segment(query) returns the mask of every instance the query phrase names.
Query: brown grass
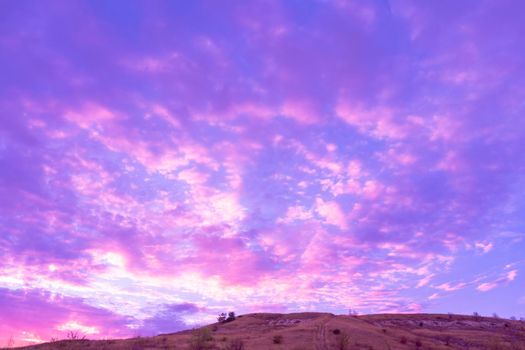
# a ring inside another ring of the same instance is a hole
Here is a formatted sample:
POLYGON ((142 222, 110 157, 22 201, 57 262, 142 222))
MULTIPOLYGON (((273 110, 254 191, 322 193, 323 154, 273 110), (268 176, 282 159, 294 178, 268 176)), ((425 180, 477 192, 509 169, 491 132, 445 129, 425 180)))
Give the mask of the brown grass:
POLYGON ((91 340, 71 339, 42 344, 24 348, 28 350, 53 350, 58 349, 71 350, 94 349, 107 350, 152 350, 156 349, 201 350, 346 350, 452 350, 456 349, 489 350, 525 350, 525 322, 476 316, 425 314, 396 314, 351 316, 336 316, 331 314, 315 313, 277 314, 260 313, 244 315, 231 322, 220 324, 215 324, 192 331, 187 331, 154 337, 136 338, 120 340, 91 340))

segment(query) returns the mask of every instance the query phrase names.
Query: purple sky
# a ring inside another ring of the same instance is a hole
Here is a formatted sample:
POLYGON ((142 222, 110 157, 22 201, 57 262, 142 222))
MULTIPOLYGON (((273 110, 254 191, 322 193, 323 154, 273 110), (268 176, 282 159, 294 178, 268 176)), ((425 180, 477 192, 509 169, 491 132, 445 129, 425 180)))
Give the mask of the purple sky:
POLYGON ((12 336, 18 344, 64 337, 67 331, 77 330, 92 338, 119 337, 168 332, 211 321, 221 311, 324 311, 345 314, 350 307, 362 313, 399 312, 455 312, 525 316, 525 41, 524 2, 499 0, 373 1, 25 1, 0 1, 0 347, 12 336))

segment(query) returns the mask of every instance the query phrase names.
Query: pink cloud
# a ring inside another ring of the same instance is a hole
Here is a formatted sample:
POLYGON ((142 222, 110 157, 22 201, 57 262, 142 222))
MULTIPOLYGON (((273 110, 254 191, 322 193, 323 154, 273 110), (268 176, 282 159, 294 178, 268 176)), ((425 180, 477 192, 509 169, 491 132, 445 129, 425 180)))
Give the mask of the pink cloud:
MULTIPOLYGON (((123 118, 120 114, 112 111, 103 106, 93 103, 89 103, 82 107, 81 111, 73 110, 67 111, 64 116, 67 120, 76 124, 80 127, 86 129, 94 126, 99 127, 105 124, 112 123, 123 118)), ((96 135, 97 131, 91 132, 96 135)))
POLYGON ((315 108, 307 102, 303 101, 286 101, 281 108, 281 113, 285 116, 290 118, 302 124, 311 124, 316 122, 320 119, 316 114, 315 108))
POLYGON ((132 331, 127 327, 133 320, 129 318, 115 314, 103 309, 87 305, 81 299, 65 297, 38 290, 18 290, 0 289, 2 304, 2 312, 0 316, 0 334, 5 338, 0 341, 5 342, 11 335, 16 341, 16 345, 25 345, 47 341, 52 337, 59 338, 65 338, 67 332, 73 330, 85 334, 90 338, 132 336, 132 331))
POLYGON ((373 180, 369 180, 365 182, 364 187, 362 190, 363 195, 367 198, 370 199, 374 199, 378 198, 381 194, 384 188, 384 186, 378 182, 373 180))
POLYGON ((340 101, 336 108, 336 112, 337 116, 347 123, 356 127, 362 133, 368 134, 374 137, 392 139, 404 139, 412 132, 419 128, 419 122, 414 122, 414 118, 400 118, 397 114, 398 112, 386 107, 376 107, 372 109, 366 109, 359 106, 352 106, 351 102, 340 101))
POLYGON ((324 220, 328 224, 336 226, 343 230, 347 229, 348 226, 346 216, 343 211, 340 207, 337 202, 333 201, 325 201, 320 198, 316 198, 316 211, 324 220))
POLYGON ((186 169, 179 172, 177 178, 191 185, 200 185, 206 183, 206 182, 209 177, 209 175, 205 173, 197 171, 196 169, 192 168, 188 169, 186 169))
POLYGON ((478 285, 476 289, 480 291, 485 292, 493 289, 497 287, 498 285, 497 283, 493 282, 486 282, 488 283, 483 283, 479 285, 478 285))
POLYGON ((507 285, 511 282, 514 281, 517 276, 518 270, 514 269, 515 270, 508 271, 507 273, 500 275, 500 277, 492 281, 482 283, 478 285, 476 289, 482 292, 486 292, 496 288, 503 285, 507 285))
POLYGON ((441 116, 434 116, 432 119, 432 123, 430 127, 430 140, 440 140, 448 142, 453 141, 458 141, 454 139, 460 134, 460 130, 461 122, 457 118, 441 116))
POLYGON ((512 270, 507 273, 507 279, 510 283, 510 281, 515 281, 513 280, 517 277, 517 273, 518 271, 516 270, 512 270))
POLYGON ((362 167, 361 161, 359 160, 354 159, 348 162, 347 170, 348 176, 355 178, 357 178, 361 176, 363 172, 362 167))
POLYGON ((311 219, 313 217, 311 211, 301 206, 291 206, 293 207, 288 207, 288 208, 284 217, 279 219, 278 221, 281 222, 286 223, 290 223, 296 221, 302 221, 311 219))
POLYGON ((430 300, 434 300, 440 298, 440 295, 437 293, 435 293, 431 295, 427 298, 430 300))
POLYGON ((481 250, 485 254, 492 250, 493 246, 493 243, 490 242, 486 243, 480 242, 476 242, 475 245, 475 247, 481 250))
POLYGON ((435 275, 434 274, 430 274, 419 280, 419 281, 416 287, 417 288, 419 288, 428 285, 428 284, 435 275))
POLYGON ((439 289, 448 292, 456 291, 462 289, 466 287, 468 285, 465 283, 458 283, 454 285, 454 284, 447 282, 448 283, 444 283, 437 286, 434 288, 439 289))

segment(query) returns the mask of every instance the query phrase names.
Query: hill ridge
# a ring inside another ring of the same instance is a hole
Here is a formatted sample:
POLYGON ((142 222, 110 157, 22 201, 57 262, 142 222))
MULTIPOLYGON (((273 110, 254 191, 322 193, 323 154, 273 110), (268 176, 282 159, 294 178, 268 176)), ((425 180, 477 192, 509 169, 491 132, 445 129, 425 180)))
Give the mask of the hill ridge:
POLYGON ((45 350, 58 349, 73 350, 92 349, 115 350, 152 350, 156 349, 207 350, 383 350, 432 349, 436 350, 467 349, 525 350, 525 322, 491 317, 445 314, 375 314, 354 316, 317 312, 293 313, 254 313, 239 315, 233 322, 215 323, 193 329, 147 337, 106 340, 64 340, 20 348, 28 350, 45 350))

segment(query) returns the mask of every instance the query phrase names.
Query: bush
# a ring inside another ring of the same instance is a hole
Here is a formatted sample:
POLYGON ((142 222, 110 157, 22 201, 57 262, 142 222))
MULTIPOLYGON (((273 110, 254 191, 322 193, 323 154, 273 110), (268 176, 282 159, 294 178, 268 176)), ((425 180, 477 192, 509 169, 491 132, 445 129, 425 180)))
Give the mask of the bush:
POLYGON ((230 322, 235 320, 236 318, 235 313, 233 312, 229 312, 228 315, 227 319, 226 317, 226 322, 230 322))
POLYGON ((358 316, 358 314, 357 310, 353 309, 349 309, 349 316, 358 316))
POLYGON ((403 344, 407 344, 408 339, 404 336, 402 336, 400 340, 400 343, 403 344))
POLYGON ((282 344, 283 340, 283 336, 281 335, 275 335, 273 338, 273 343, 276 344, 282 344))
POLYGON ((417 339, 415 343, 416 347, 419 348, 423 345, 422 344, 421 340, 417 339))
POLYGON ((70 331, 68 332, 67 333, 67 339, 70 340, 86 340, 86 336, 85 335, 81 335, 78 331, 70 331))
POLYGON ((338 329, 334 329, 333 332, 333 334, 337 335, 341 333, 342 332, 338 329))
POLYGON ((235 312, 231 311, 230 313, 229 311, 227 316, 226 313, 222 313, 217 317, 217 321, 220 323, 230 322, 235 320, 236 319, 235 312))

